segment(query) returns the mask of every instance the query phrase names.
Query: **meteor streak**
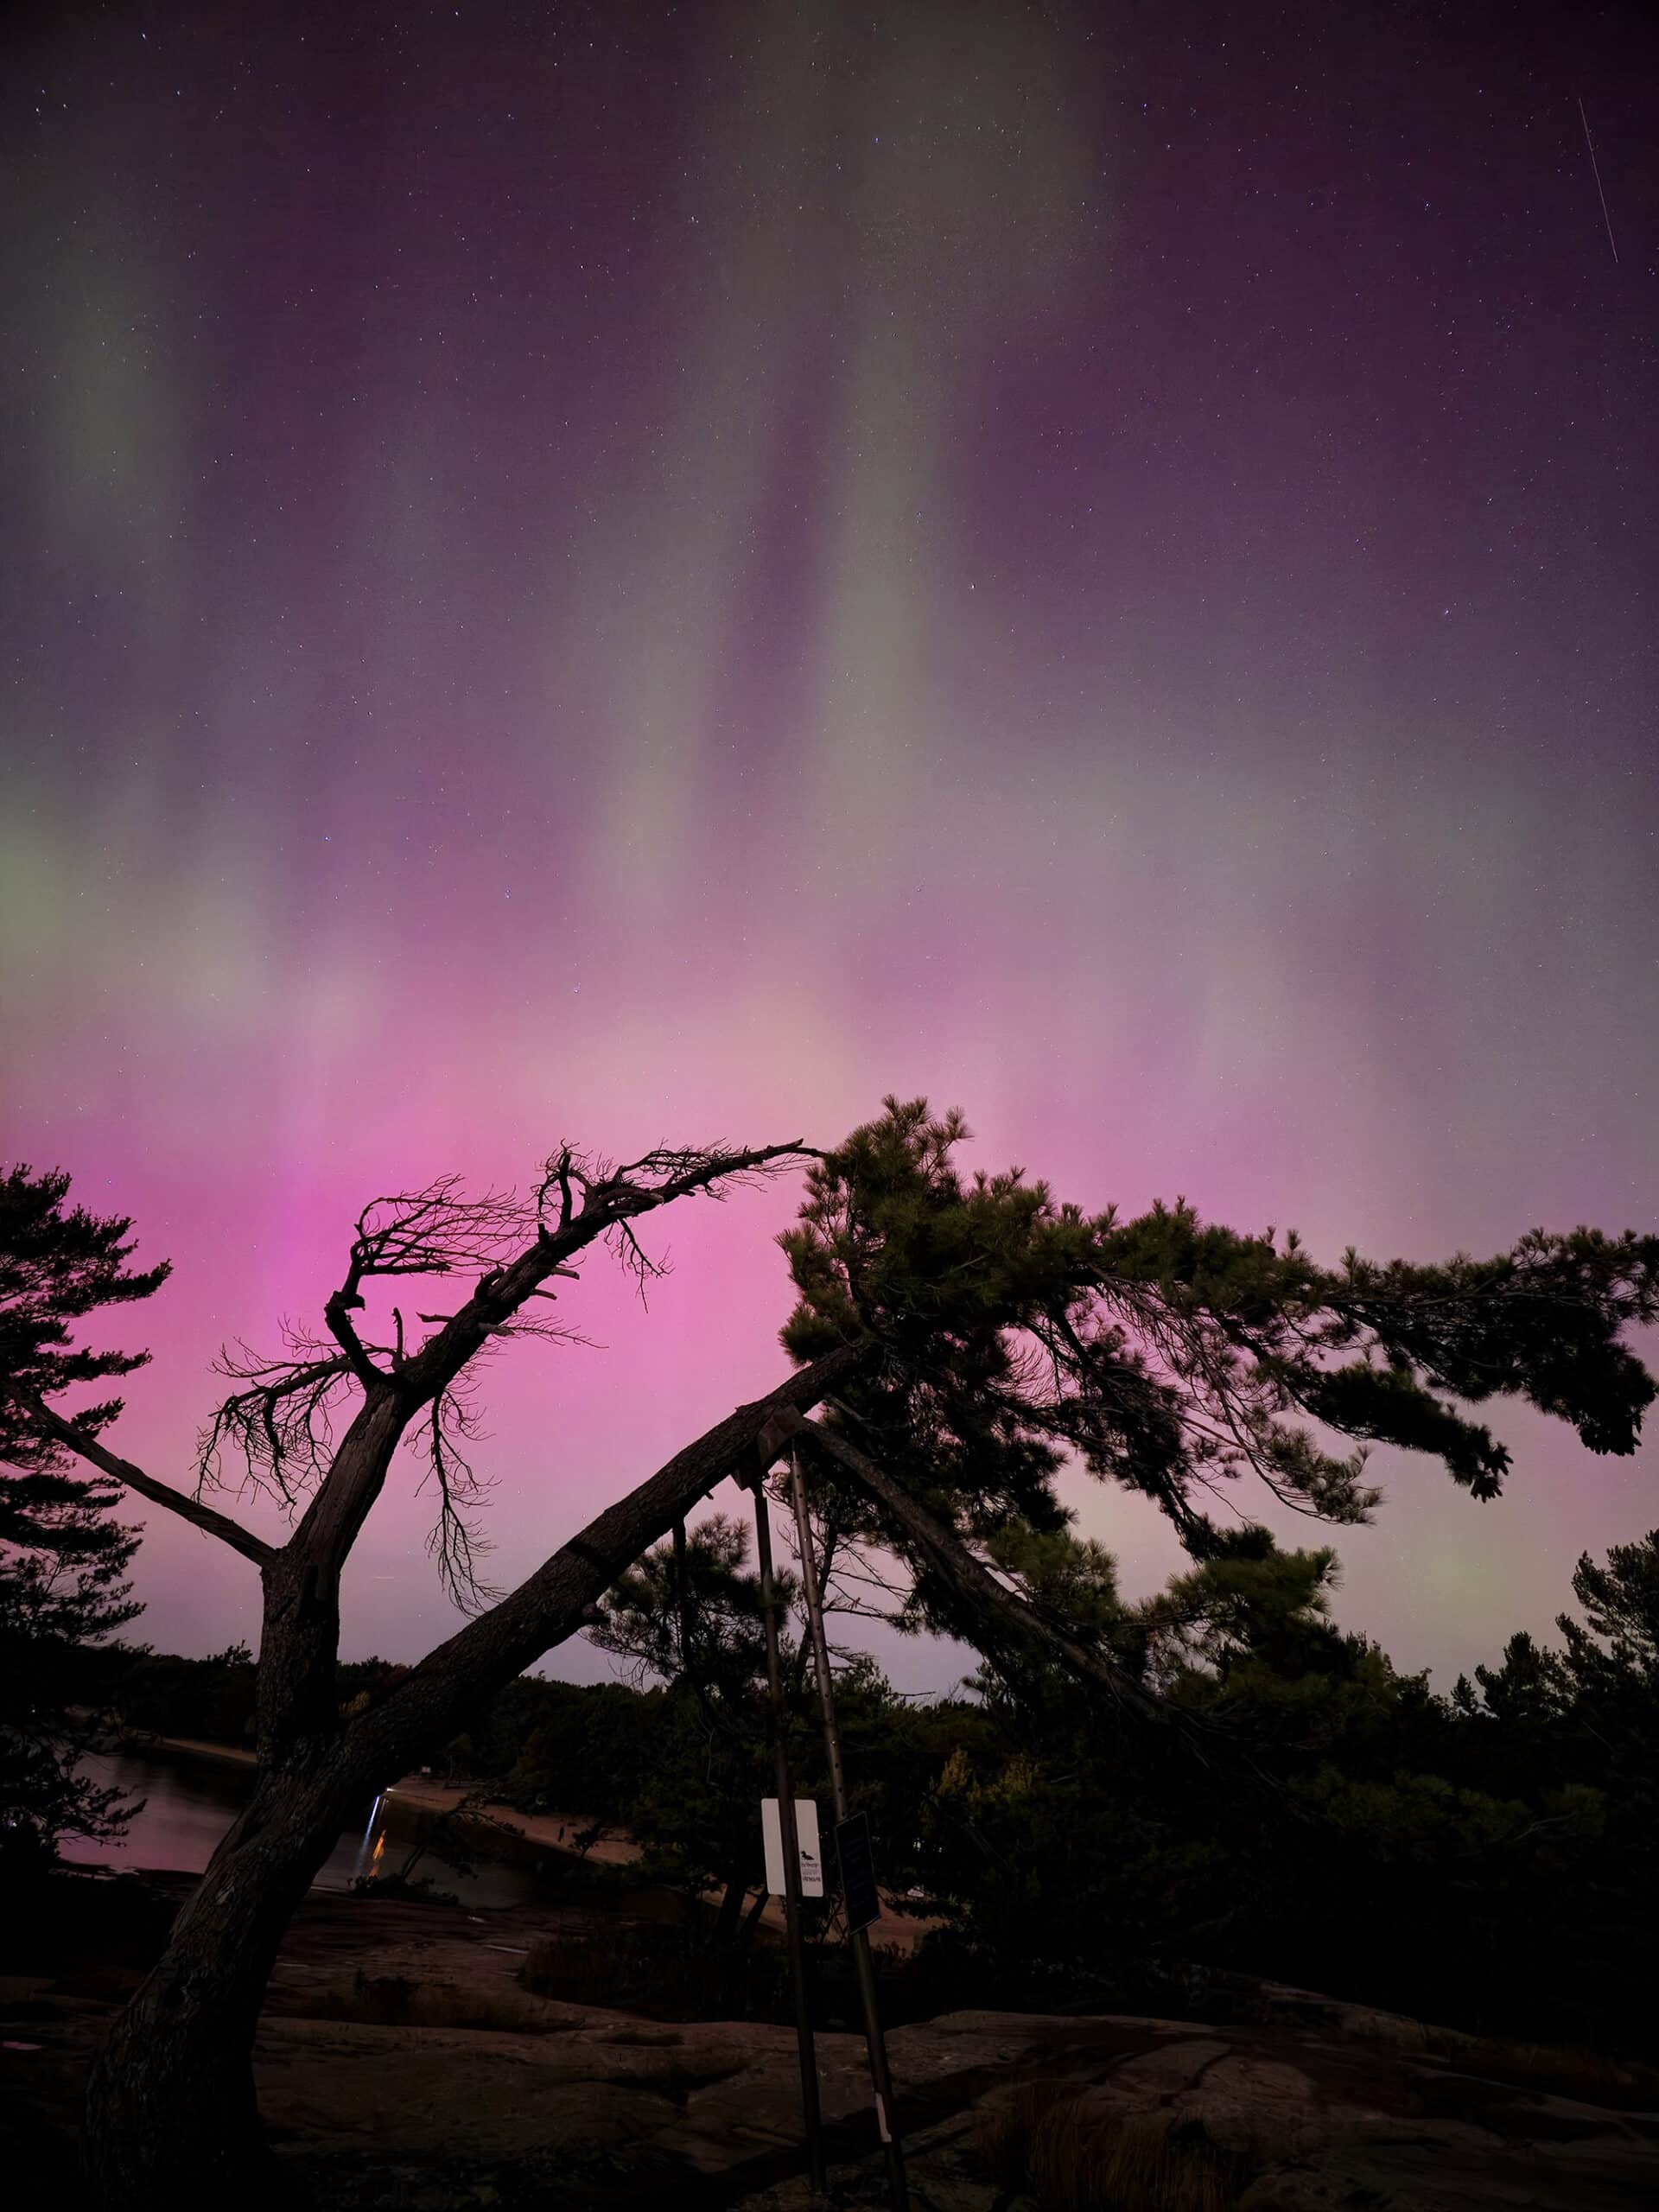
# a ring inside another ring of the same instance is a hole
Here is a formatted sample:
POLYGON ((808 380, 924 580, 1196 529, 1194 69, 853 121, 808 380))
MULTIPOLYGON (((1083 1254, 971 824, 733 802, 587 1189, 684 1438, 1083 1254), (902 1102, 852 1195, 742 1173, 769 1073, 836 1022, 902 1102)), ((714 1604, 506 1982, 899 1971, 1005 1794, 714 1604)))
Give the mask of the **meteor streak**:
POLYGON ((1617 266, 1619 261, 1596 155, 1581 97, 1578 101, 1585 136, 1611 251, 1617 266))

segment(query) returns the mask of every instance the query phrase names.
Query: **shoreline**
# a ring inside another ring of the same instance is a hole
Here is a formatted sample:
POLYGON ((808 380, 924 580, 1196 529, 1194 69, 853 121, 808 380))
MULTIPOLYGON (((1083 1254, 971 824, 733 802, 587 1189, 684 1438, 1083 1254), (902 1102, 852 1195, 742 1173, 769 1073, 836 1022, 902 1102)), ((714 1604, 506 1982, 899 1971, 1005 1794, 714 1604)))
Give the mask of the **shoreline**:
MULTIPOLYGON (((636 1864, 643 1855, 642 1847, 622 1830, 607 1828, 583 1855, 572 1839, 597 1824, 584 1815, 524 1813, 509 1805, 490 1801, 472 1808, 480 1819, 512 1831, 529 1843, 593 1863, 622 1865, 636 1864)), ((417 1772, 402 1777, 384 1792, 421 1811, 441 1815, 450 1812, 470 1794, 467 1787, 417 1772)), ((247 1767, 255 1764, 255 1754, 249 1749, 203 1739, 135 1734, 125 1739, 132 1750, 213 1758, 247 1767)), ((898 1949, 912 1951, 933 1922, 895 1912, 884 1899, 880 1919, 870 1929, 872 1941, 898 1949)), ((772 1898, 763 1909, 760 1919, 768 1928, 781 1929, 785 1923, 781 1901, 772 1898)))
MULTIPOLYGON (((597 1824, 582 1815, 526 1814, 505 1803, 491 1801, 474 1807, 479 1817, 513 1830, 531 1842, 581 1858, 573 1838, 597 1824)), ((253 1751, 215 1741, 130 1732, 122 1738, 124 1746, 135 1752, 207 1757, 248 1767, 256 1764, 253 1751)), ((454 1810, 470 1793, 467 1786, 414 1771, 387 1785, 384 1796, 394 1796, 417 1810, 442 1815, 454 1810)), ((589 1860, 610 1863, 632 1863, 642 1856, 640 1847, 620 1830, 607 1829, 585 1854, 589 1860)))
MULTIPOLYGON (((573 1838, 596 1824, 581 1815, 526 1814, 509 1805, 492 1801, 474 1808, 480 1818, 513 1830, 533 1843, 581 1857, 573 1838)), ((209 1758, 250 1768, 257 1762, 252 1750, 211 1740, 129 1732, 121 1738, 123 1748, 137 1754, 170 1754, 209 1758)), ((402 1776, 383 1791, 420 1811, 443 1814, 452 1811, 470 1792, 466 1786, 415 1771, 402 1776)), ((607 1829, 585 1854, 589 1860, 631 1864, 641 1856, 640 1847, 620 1830, 607 1829)))
POLYGON ((208 1739, 185 1738, 130 1731, 120 1738, 124 1747, 140 1753, 149 1751, 179 1752, 194 1756, 205 1756, 248 1766, 255 1764, 256 1754, 249 1749, 208 1739))

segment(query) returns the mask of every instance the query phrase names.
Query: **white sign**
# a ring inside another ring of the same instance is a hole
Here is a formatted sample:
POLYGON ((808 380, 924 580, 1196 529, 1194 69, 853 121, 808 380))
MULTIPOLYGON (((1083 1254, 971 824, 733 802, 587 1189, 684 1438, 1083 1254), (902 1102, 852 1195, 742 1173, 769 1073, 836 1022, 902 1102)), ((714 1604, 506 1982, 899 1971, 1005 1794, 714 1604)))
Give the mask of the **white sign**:
MULTIPOLYGON (((798 1798, 795 1802, 802 1896, 820 1898, 824 1894, 817 1802, 798 1798)), ((785 1894, 785 1864, 779 1800, 773 1796, 761 1800, 762 1824, 767 1891, 775 1897, 785 1894)))

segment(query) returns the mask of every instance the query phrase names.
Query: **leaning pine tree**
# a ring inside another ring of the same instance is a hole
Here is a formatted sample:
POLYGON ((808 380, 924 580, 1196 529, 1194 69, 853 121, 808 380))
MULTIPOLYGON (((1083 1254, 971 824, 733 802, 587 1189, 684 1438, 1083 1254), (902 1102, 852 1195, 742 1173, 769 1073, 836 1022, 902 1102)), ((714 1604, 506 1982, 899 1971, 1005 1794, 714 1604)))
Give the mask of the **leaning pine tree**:
POLYGON ((1280 1504, 1321 1523, 1364 1522, 1381 1498, 1366 1478, 1369 1450, 1377 1442, 1433 1454, 1475 1499, 1499 1497, 1510 1453, 1471 1409, 1509 1395, 1570 1422, 1592 1452, 1630 1454, 1656 1384, 1622 1335, 1659 1314, 1659 1236, 1534 1230, 1493 1259, 1375 1264, 1350 1249, 1335 1269, 1316 1265, 1295 1233, 1247 1235, 1204 1222, 1184 1199, 1123 1222, 1113 1208, 1092 1216, 1019 1172, 963 1178, 952 1157, 967 1134, 961 1117, 888 1098, 885 1114, 811 1166, 798 1225, 781 1237, 800 1296, 783 1340, 808 1365, 840 1343, 872 1341, 880 1350, 825 1396, 824 1417, 799 1431, 817 1468, 815 1512, 844 1560, 880 1546, 899 1557, 900 1624, 956 1632, 1026 1682, 1058 1669, 1128 1706, 1147 1705, 1113 1646, 1119 1611, 1099 1604, 1092 1548, 1072 1541, 1052 1478, 1067 1460, 1156 1504, 1199 1562, 1259 1557, 1268 1539, 1230 1502, 1240 1477, 1255 1478, 1280 1504))
POLYGON ((165 1485, 108 1449, 29 1377, 10 1384, 10 1435, 59 1446, 206 1529, 258 1569, 264 1587, 256 1790, 178 1921, 170 1946, 116 2025, 93 2075, 86 2132, 93 2200, 139 2212, 227 2190, 281 2202, 283 2176, 260 2139, 250 2063, 253 2030, 281 1935, 354 1803, 454 1733, 469 1706, 577 1630, 620 1576, 725 1478, 748 1479, 793 1442, 804 1449, 823 1536, 893 1561, 906 1611, 967 1635, 994 1665, 1060 1670, 1109 1703, 1153 1701, 1076 1595, 1090 1576, 1065 1571, 1065 1525, 1052 1480, 1068 1457, 1157 1504, 1200 1559, 1226 1550, 1212 1503, 1247 1474, 1315 1519, 1356 1521, 1376 1502, 1363 1463, 1369 1440, 1433 1452, 1477 1497, 1498 1494, 1508 1454, 1468 1408, 1512 1395, 1570 1421, 1593 1451, 1631 1452, 1656 1385, 1619 1337, 1659 1312, 1659 1238, 1534 1233, 1492 1261, 1318 1268, 1295 1241, 1206 1227, 1185 1204, 1127 1222, 1061 1203, 1019 1173, 964 1179, 954 1165, 962 1122, 890 1099, 882 1116, 827 1155, 795 1145, 654 1154, 620 1169, 557 1154, 529 1203, 467 1198, 453 1179, 369 1206, 355 1225, 343 1281, 322 1307, 327 1335, 295 1340, 273 1361, 238 1353, 191 1485, 165 1485), (682 1198, 807 1162, 810 1185, 798 1227, 783 1238, 798 1297, 783 1337, 798 1371, 711 1427, 493 1605, 473 1578, 467 1387, 482 1355, 518 1336, 562 1334, 536 1302, 589 1245, 606 1242, 643 1277, 652 1264, 635 1235, 639 1217, 682 1198), (342 1716, 335 1690, 340 1570, 406 1440, 416 1443, 438 1492, 437 1560, 455 1593, 480 1611, 369 1708, 342 1716), (293 1527, 280 1546, 260 1538, 203 1497, 226 1460, 285 1505, 293 1527), (420 1338, 390 1296, 395 1278, 470 1274, 474 1287, 420 1338))

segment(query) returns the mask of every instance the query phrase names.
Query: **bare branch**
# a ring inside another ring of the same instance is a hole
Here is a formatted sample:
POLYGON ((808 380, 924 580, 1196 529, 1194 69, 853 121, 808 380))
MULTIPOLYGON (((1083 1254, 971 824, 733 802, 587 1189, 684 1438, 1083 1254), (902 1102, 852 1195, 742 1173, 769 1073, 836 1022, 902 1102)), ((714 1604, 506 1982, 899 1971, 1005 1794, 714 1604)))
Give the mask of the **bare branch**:
POLYGON ((420 1190, 373 1199, 358 1217, 346 1282, 335 1297, 348 1306, 360 1303, 360 1284, 376 1277, 448 1274, 498 1262, 512 1244, 522 1242, 532 1226, 531 1212, 511 1191, 468 1195, 460 1177, 453 1174, 438 1178, 420 1190))
POLYGON ((493 1484, 492 1478, 480 1475, 461 1447, 482 1439, 475 1409, 461 1391, 453 1387, 435 1399, 423 1431, 429 1471, 419 1490, 423 1492, 429 1482, 435 1482, 439 1496, 439 1516, 428 1539, 428 1554, 436 1561, 442 1586, 460 1610, 474 1614, 503 1594, 501 1588, 484 1581, 479 1572, 479 1559, 492 1548, 480 1529, 476 1511, 493 1484))
POLYGON ((652 1281, 665 1279, 670 1271, 667 1261, 655 1262, 646 1254, 628 1223, 623 1220, 613 1230, 610 1239, 616 1255, 626 1270, 634 1277, 641 1305, 646 1304, 647 1286, 652 1281))
POLYGON ((724 1478, 750 1471, 756 1438, 779 1409, 810 1408, 825 1391, 843 1384, 874 1354, 873 1343, 843 1345, 791 1376, 765 1399, 738 1408, 567 1541, 512 1593, 429 1654, 383 1700, 353 1723, 338 1754, 354 1767, 362 1759, 377 1770, 391 1770, 421 1745, 450 1732, 479 1691, 512 1676, 583 1627, 595 1603, 625 1570, 724 1478))
POLYGON ((343 1288, 333 1294, 326 1302, 324 1311, 328 1327, 343 1351, 353 1373, 365 1390, 372 1390, 386 1379, 382 1371, 375 1366, 351 1320, 348 1308, 363 1305, 360 1297, 353 1297, 343 1288))
POLYGON ((535 1211, 538 1232, 543 1235, 555 1234, 569 1227, 574 1204, 572 1187, 573 1155, 571 1147, 566 1144, 545 1163, 543 1177, 536 1192, 535 1211), (549 1231, 545 1220, 546 1204, 550 1192, 556 1185, 560 1194, 559 1215, 555 1230, 549 1231))
POLYGON ((266 1357, 239 1341, 221 1351, 214 1363, 218 1373, 245 1386, 222 1402, 201 1434, 198 1452, 198 1491, 225 1486, 224 1458, 227 1450, 241 1460, 238 1487, 270 1494, 291 1514, 304 1493, 326 1477, 334 1447, 334 1413, 357 1382, 349 1357, 291 1324, 283 1324, 285 1357, 266 1357))
POLYGON ((160 1504, 264 1567, 276 1557, 276 1550, 229 1517, 195 1497, 162 1483, 86 1435, 33 1395, 20 1394, 18 1400, 46 1433, 92 1465, 152 1503, 160 1504))
MULTIPOLYGON (((643 1284, 662 1268, 642 1251, 630 1225, 641 1216, 698 1191, 719 1200, 729 1191, 786 1171, 814 1154, 798 1142, 747 1149, 727 1147, 659 1148, 625 1168, 579 1160, 567 1146, 550 1165, 533 1203, 523 1210, 521 1225, 534 1231, 532 1240, 480 1281, 472 1298, 461 1306, 406 1364, 400 1377, 420 1406, 448 1385, 487 1338, 552 1277, 573 1273, 566 1263, 594 1243, 607 1243, 643 1284), (560 1225, 550 1230, 543 1217, 551 1188, 561 1189, 560 1225)), ((445 1179, 442 1188, 447 1202, 459 1204, 454 1179, 445 1179)), ((510 1201, 496 1198, 490 1204, 506 1207, 510 1201)))
MULTIPOLYGON (((584 1166, 565 1147, 550 1164, 533 1203, 496 1190, 470 1198, 458 1176, 443 1176, 418 1190, 374 1200, 357 1217, 346 1279, 327 1304, 332 1344, 291 1327, 286 1332, 287 1357, 266 1361, 243 1346, 221 1357, 221 1370, 245 1386, 220 1406, 201 1441, 201 1484, 219 1480, 221 1455, 228 1447, 240 1455, 245 1482, 272 1492, 289 1512, 314 1491, 295 1541, 308 1560, 338 1569, 383 1487, 398 1441, 425 1409, 442 1402, 472 1362, 501 1340, 522 1335, 563 1344, 585 1340, 557 1320, 530 1319, 522 1310, 551 1277, 574 1275, 569 1262, 589 1243, 611 1241, 642 1274, 654 1268, 627 1225, 641 1215, 698 1190, 717 1197, 734 1185, 785 1170, 805 1154, 798 1144, 742 1150, 721 1147, 655 1152, 625 1172, 584 1166), (421 1314, 436 1331, 412 1351, 364 1343, 353 1316, 365 1308, 364 1288, 376 1278, 441 1276, 482 1268, 470 1295, 447 1314, 421 1314), (361 1393, 346 1433, 335 1439, 335 1414, 352 1395, 361 1393), (551 1189, 561 1190, 561 1227, 550 1230, 543 1216, 551 1189)), ((448 1482, 457 1440, 453 1410, 440 1410, 427 1448, 429 1470, 439 1479, 440 1517, 434 1551, 452 1593, 471 1604, 476 1530, 448 1482)))

